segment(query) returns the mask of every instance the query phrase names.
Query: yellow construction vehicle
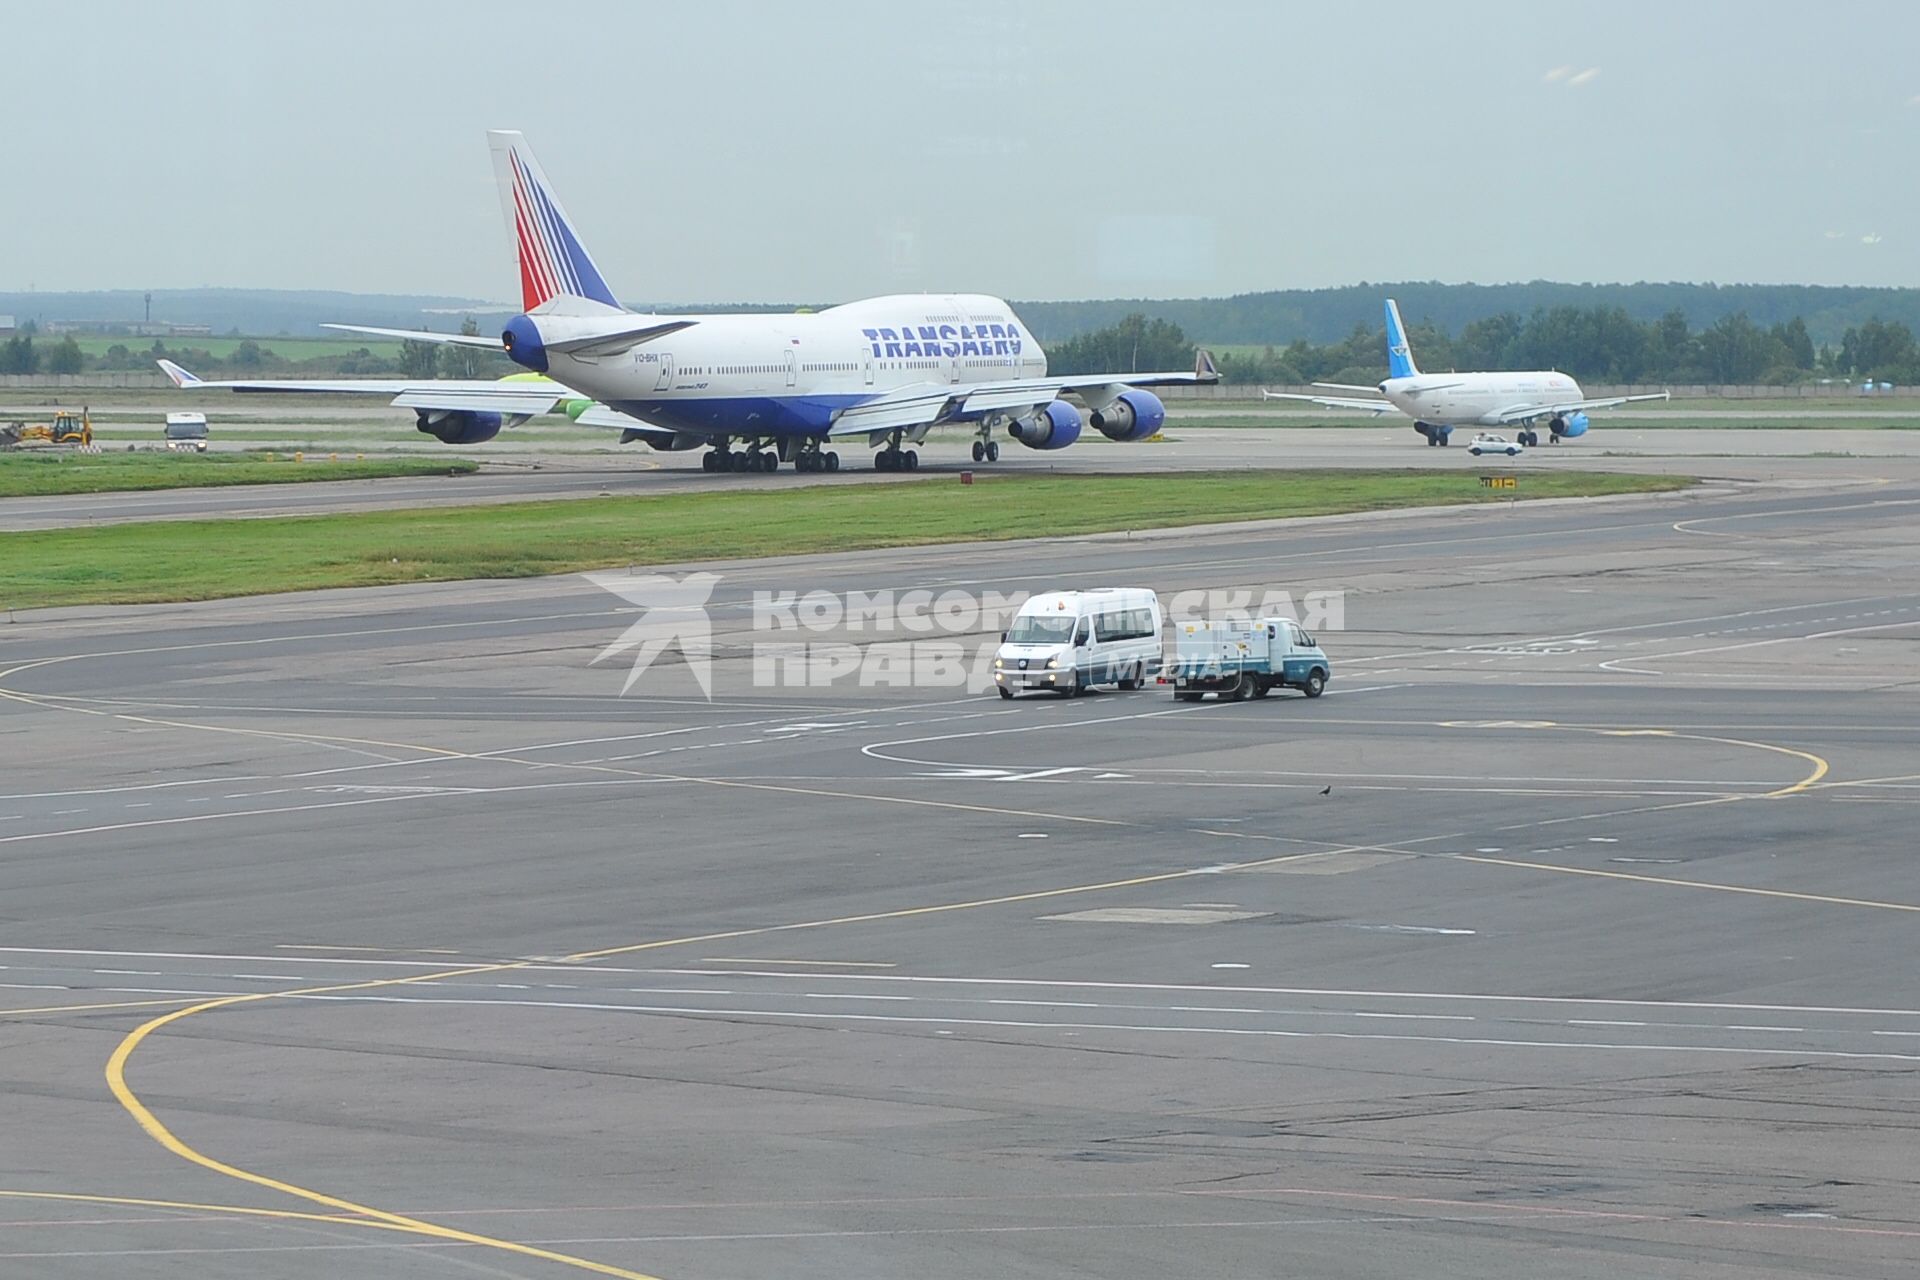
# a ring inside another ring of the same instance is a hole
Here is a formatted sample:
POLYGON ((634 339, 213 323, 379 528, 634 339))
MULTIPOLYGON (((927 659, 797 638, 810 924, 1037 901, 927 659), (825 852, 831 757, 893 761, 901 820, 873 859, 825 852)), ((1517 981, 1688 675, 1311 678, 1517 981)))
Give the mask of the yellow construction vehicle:
POLYGON ((25 445, 91 446, 93 441, 89 410, 85 408, 78 411, 63 409, 57 410, 51 423, 28 424, 23 422, 15 422, 0 428, 0 447, 9 448, 25 445))

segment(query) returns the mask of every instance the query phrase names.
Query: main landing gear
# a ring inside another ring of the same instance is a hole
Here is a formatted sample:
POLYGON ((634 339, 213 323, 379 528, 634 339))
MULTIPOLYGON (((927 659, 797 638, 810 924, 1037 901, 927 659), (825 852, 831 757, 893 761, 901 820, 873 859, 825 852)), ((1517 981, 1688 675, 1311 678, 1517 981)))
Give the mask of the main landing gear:
POLYGON ((794 455, 793 464, 796 471, 806 473, 836 472, 839 468, 840 460, 837 452, 822 449, 817 441, 808 441, 803 444, 799 452, 794 455))
POLYGON ((748 473, 753 472, 770 473, 777 469, 779 461, 777 454, 756 446, 745 450, 732 450, 714 449, 703 455, 702 464, 703 470, 714 473, 721 472, 748 473))
POLYGON ((909 448, 902 449, 903 435, 897 432, 891 438, 887 447, 875 453, 874 466, 876 471, 907 471, 918 470, 919 458, 916 450, 909 448))
POLYGON ((991 438, 992 425, 990 421, 983 425, 977 439, 973 442, 971 451, 973 463, 997 462, 999 458, 999 444, 991 438))
MULTIPOLYGON (((773 473, 779 469, 781 460, 778 450, 757 442, 740 451, 720 446, 705 453, 702 458, 702 470, 711 473, 773 473)), ((795 471, 812 473, 838 471, 840 462, 837 452, 822 449, 818 441, 801 441, 791 456, 795 471)))

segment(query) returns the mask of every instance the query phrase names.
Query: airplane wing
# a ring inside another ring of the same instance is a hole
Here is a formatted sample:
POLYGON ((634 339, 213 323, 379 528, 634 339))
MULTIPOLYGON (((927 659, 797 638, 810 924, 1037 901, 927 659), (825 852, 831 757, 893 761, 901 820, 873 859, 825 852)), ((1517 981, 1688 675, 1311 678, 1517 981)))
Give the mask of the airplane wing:
POLYGON ((330 393, 391 396, 394 407, 449 411, 487 411, 513 417, 530 417, 550 412, 559 401, 583 399, 578 393, 547 379, 475 380, 386 380, 364 379, 313 380, 203 380, 171 361, 162 359, 157 362, 177 388, 196 390, 230 390, 238 392, 330 393))
MULTIPOLYGON (((689 320, 649 320, 645 323, 618 329, 606 330, 575 338, 549 338, 544 343, 547 349, 579 355, 602 356, 620 353, 642 343, 691 327, 697 322, 689 320)), ((482 335, 449 334, 422 330, 405 330, 343 324, 323 324, 323 328, 400 340, 469 346, 498 351, 502 345, 499 338, 482 335)))
POLYGON ((497 350, 501 347, 497 337, 480 334, 450 334, 432 331, 396 329, 329 323, 324 323, 320 327, 342 331, 389 338, 440 344, 462 345, 497 350))
POLYGON ((1626 403, 1670 399, 1670 392, 1664 392, 1556 403, 1548 405, 1520 405, 1501 411, 1498 416, 1499 423, 1510 424, 1571 413, 1615 407, 1626 403))
POLYGON ((1262 398, 1307 402, 1318 406, 1347 411, 1368 412, 1376 416, 1393 411, 1395 406, 1384 399, 1366 399, 1318 396, 1296 393, 1275 393, 1262 388, 1262 398))
POLYGON ((951 421, 976 419, 990 413, 1030 409, 1047 403, 1064 393, 1076 393, 1095 400, 1108 400, 1128 388, 1174 385, 1202 385, 1217 382, 1219 376, 1210 353, 1201 348, 1193 371, 1079 375, 954 384, 920 383, 900 388, 839 412, 828 432, 833 436, 848 436, 939 425, 951 421))

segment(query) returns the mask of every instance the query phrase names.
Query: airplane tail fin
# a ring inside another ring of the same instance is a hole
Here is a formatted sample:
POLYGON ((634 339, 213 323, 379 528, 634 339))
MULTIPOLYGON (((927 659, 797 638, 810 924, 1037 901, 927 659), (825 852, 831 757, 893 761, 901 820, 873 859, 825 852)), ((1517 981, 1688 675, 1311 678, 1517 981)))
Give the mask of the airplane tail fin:
POLYGON ((1419 371, 1412 357, 1409 344, 1396 302, 1389 298, 1385 303, 1386 323, 1386 337, 1389 365, 1389 377, 1399 378, 1419 375, 1419 371))
POLYGON ((525 312, 544 306, 549 310, 600 312, 604 309, 623 310, 588 253, 522 134, 516 131, 489 131, 488 136, 505 217, 514 237, 525 312), (568 306, 585 301, 599 306, 568 306))

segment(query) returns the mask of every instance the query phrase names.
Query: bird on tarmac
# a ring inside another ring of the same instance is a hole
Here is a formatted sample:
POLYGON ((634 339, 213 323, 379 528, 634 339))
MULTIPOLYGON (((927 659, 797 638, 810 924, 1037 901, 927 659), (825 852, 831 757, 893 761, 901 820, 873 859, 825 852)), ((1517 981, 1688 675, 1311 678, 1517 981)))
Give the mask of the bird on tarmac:
POLYGON ((1329 795, 1333 789, 1330 783, 1318 793, 1323 796, 1329 795))

